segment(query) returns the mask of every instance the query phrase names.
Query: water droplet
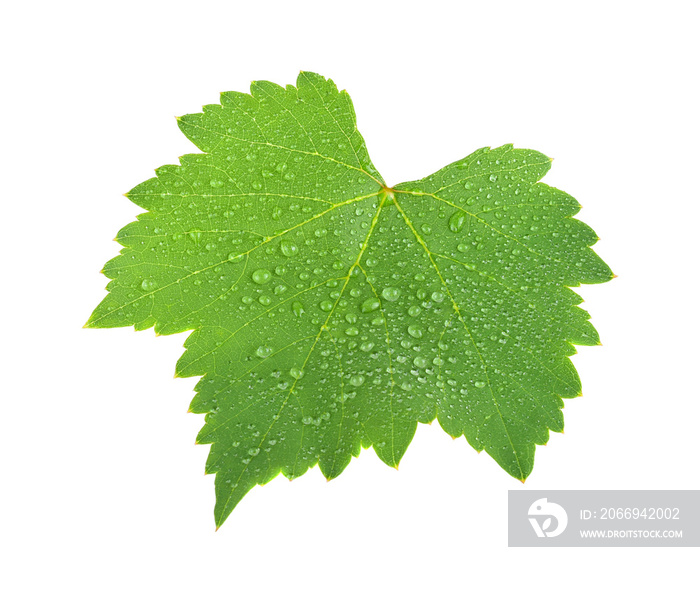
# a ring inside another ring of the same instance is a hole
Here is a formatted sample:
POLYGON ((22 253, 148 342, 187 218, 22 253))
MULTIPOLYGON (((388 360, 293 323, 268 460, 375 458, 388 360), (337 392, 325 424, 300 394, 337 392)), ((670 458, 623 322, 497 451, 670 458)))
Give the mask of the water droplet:
POLYGON ((480 389, 485 387, 486 385, 486 383, 482 381, 475 381, 474 385, 475 387, 480 389))
POLYGON ((416 305, 412 305, 408 310, 408 312, 409 316, 414 317, 418 316, 421 312, 421 308, 420 307, 416 305))
POLYGON ((233 263, 237 263, 243 260, 244 256, 244 255, 235 252, 231 252, 228 256, 228 261, 233 263))
POLYGON ((464 185, 464 188, 468 190, 473 188, 474 186, 474 184, 472 182, 468 181, 466 181, 464 185))
POLYGON ((469 245, 463 242, 459 244, 458 243, 457 250, 460 252, 467 252, 469 249, 469 245))
POLYGON ((293 367, 290 371, 290 375, 294 378, 298 380, 302 378, 304 374, 303 370, 293 367))
POLYGON ((349 381, 351 385, 357 387, 361 386, 364 382, 364 377, 359 375, 355 375, 357 376, 352 376, 349 381))
POLYGON ((258 284, 264 284, 268 282, 271 278, 271 272, 265 269, 259 269, 253 272, 252 277, 253 281, 258 284))
POLYGON ((327 312, 331 311, 333 308, 333 304, 331 301, 325 300, 318 304, 322 311, 327 312))
POLYGON ((295 316, 297 317, 301 317, 305 312, 305 310, 303 306, 300 302, 296 301, 292 303, 292 310, 295 316))
POLYGON ((393 302, 397 300, 400 296, 400 289, 393 287, 388 287, 383 289, 382 293, 382 297, 389 302, 393 302))
POLYGON ((264 345, 262 345, 258 347, 256 351, 256 355, 260 358, 264 359, 270 356, 272 352, 272 348, 269 348, 271 347, 264 345))
POLYGON ((417 338, 421 338, 423 334, 422 330, 421 330, 420 326, 416 325, 417 324, 413 324, 408 327, 408 332, 412 337, 417 338))
POLYGON ((466 213, 460 211, 456 211, 450 218, 448 223, 450 231, 457 233, 462 231, 466 217, 466 213))
POLYGON ((361 311, 364 313, 369 313, 376 310, 380 308, 381 304, 377 298, 371 298, 364 301, 361 306, 361 311))
POLYGON ((352 326, 350 327, 349 327, 345 330, 345 334, 349 336, 357 336, 359 333, 358 327, 352 326))
POLYGON ((374 346, 374 343, 370 342, 364 342, 360 345, 360 349, 364 352, 368 352, 372 350, 374 346))
POLYGON ((280 245, 281 250, 282 254, 288 257, 292 257, 298 253, 298 248, 294 242, 287 240, 283 240, 280 245))
POLYGON ((432 231, 432 229, 430 225, 428 224, 424 224, 422 225, 421 226, 421 230, 424 234, 429 235, 432 231))
POLYGON ((265 295, 261 295, 258 299, 259 303, 264 306, 267 306, 271 304, 271 299, 269 296, 265 295))
POLYGON ((428 366, 428 360, 423 357, 419 356, 415 358, 413 362, 415 366, 422 369, 428 366))
POLYGON ((146 278, 142 281, 141 286, 142 290, 147 291, 147 292, 155 290, 157 286, 157 282, 155 280, 148 278, 146 278))
POLYGON ((443 301, 445 297, 444 293, 443 293, 439 291, 436 291, 431 294, 431 299, 435 302, 439 302, 437 303, 443 302, 443 301))

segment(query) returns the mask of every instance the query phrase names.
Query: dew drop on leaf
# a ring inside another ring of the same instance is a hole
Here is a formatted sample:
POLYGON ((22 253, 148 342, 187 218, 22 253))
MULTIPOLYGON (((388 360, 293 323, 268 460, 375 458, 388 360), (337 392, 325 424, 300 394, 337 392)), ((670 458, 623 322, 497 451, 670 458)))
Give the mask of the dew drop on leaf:
POLYGON ((298 248, 294 242, 287 240, 283 240, 280 245, 281 250, 283 255, 289 257, 295 256, 298 252, 298 248))
POLYGON ((462 231, 465 222, 466 216, 466 212, 458 211, 452 214, 448 222, 450 231, 457 233, 462 231))
POLYGON ((256 351, 256 355, 260 358, 264 359, 268 357, 272 354, 272 348, 268 346, 264 345, 262 345, 258 347, 256 351))
POLYGON ((408 328, 408 332, 412 337, 416 338, 420 338, 424 335, 420 327, 416 324, 411 324, 408 328))
POLYGON ((362 313, 369 313, 376 310, 380 308, 381 304, 377 298, 369 298, 364 301, 361 305, 361 309, 362 313))
POLYGON ((423 357, 419 356, 418 356, 414 358, 413 363, 415 366, 422 369, 427 367, 428 363, 427 359, 423 357))
POLYGON ((418 316, 421 312, 421 308, 417 305, 412 305, 408 310, 408 315, 412 317, 414 317, 418 316))
POLYGON ((393 302, 399 299, 400 295, 400 290, 395 287, 388 287, 383 289, 382 293, 382 297, 389 302, 393 302))
POLYGON ((228 261, 233 263, 237 263, 243 260, 244 256, 244 255, 235 252, 231 252, 227 257, 228 261))
POLYGON ((271 278, 271 274, 269 270, 263 269, 258 269, 252 273, 252 278, 254 282, 261 285, 267 283, 271 278))
POLYGON ((145 278, 141 283, 141 289, 148 292, 155 290, 157 287, 157 282, 154 280, 149 278, 145 278))

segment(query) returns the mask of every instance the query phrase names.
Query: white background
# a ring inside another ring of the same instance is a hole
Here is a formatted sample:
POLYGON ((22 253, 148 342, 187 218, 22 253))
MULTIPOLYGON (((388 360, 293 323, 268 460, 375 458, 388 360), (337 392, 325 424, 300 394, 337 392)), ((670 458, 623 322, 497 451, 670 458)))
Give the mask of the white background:
POLYGON ((698 602, 699 549, 508 549, 505 503, 509 489, 700 489, 697 296, 699 195, 698 178, 698 15, 696 2, 296 2, 141 2, 22 2, 2 10, 2 130, 2 415, 0 421, 0 599, 5 603, 529 603, 698 602), (204 417, 186 413, 196 379, 171 378, 185 335, 154 338, 152 331, 80 329, 107 285, 99 270, 120 248, 111 238, 140 211, 120 195, 193 147, 178 130, 173 116, 197 111, 225 90, 246 90, 253 78, 293 84, 300 68, 320 72, 350 92, 372 159, 389 184, 422 177, 482 146, 508 143, 540 150, 556 159, 545 181, 571 193, 585 206, 579 216, 602 237, 595 249, 621 277, 608 284, 579 289, 605 346, 580 349, 574 360, 584 384, 584 398, 566 401, 566 432, 537 450, 535 470, 523 487, 484 454, 478 455, 461 439, 453 442, 437 425, 421 426, 397 473, 366 451, 336 480, 327 484, 316 468, 292 483, 281 477, 249 493, 217 534, 213 525, 213 477, 202 475, 208 447, 193 444, 204 417))

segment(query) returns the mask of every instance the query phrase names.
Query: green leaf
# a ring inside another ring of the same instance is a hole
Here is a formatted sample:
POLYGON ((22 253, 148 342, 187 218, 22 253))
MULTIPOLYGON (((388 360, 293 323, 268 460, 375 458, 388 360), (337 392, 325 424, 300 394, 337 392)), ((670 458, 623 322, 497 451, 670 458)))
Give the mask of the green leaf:
POLYGON ((598 336, 571 285, 606 282, 614 275, 590 248, 598 238, 588 226, 572 218, 581 207, 570 195, 539 182, 552 161, 541 153, 506 146, 482 149, 424 179, 388 188, 371 162, 347 93, 319 75, 302 71, 295 87, 254 81, 250 94, 223 92, 220 103, 179 119, 180 130, 205 153, 182 156, 179 165, 166 165, 126 195, 147 212, 118 232, 121 254, 105 265, 109 293, 91 316, 88 327, 133 326, 166 335, 193 329, 177 367, 178 376, 201 376, 190 411, 207 414, 197 442, 211 444, 206 470, 216 474, 216 523, 219 527, 248 490, 277 476, 298 477, 317 464, 328 479, 338 476, 360 450, 371 446, 385 463, 396 468, 418 425, 436 419, 451 436, 463 435, 476 450, 485 450, 509 473, 522 481, 531 473, 536 445, 547 443, 549 430, 563 430, 562 399, 580 395, 580 381, 569 359, 577 345, 599 345, 598 336))

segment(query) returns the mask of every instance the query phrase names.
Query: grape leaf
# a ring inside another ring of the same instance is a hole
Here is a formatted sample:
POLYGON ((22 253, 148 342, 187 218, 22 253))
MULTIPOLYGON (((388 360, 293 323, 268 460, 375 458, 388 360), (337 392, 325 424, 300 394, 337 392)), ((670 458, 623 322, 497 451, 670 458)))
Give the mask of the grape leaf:
POLYGON ((212 444, 205 471, 216 474, 215 522, 218 528, 249 489, 280 474, 297 478, 317 463, 327 479, 337 477, 360 450, 371 446, 385 463, 396 468, 418 425, 437 419, 447 434, 465 437, 476 450, 486 450, 508 473, 523 481, 532 471, 536 444, 547 443, 549 431, 563 430, 562 399, 580 395, 580 380, 569 359, 578 345, 599 345, 598 335, 571 286, 608 281, 614 275, 590 248, 598 239, 588 226, 572 218, 581 206, 568 194, 539 182, 552 162, 539 152, 511 147, 483 148, 425 178, 388 188, 371 162, 347 93, 319 75, 302 71, 295 87, 254 81, 250 94, 223 92, 220 105, 205 105, 203 112, 178 118, 180 129, 203 153, 186 155, 128 193, 127 198, 148 211, 118 233, 122 253, 105 265, 109 293, 87 321, 90 328, 133 326, 166 334, 192 330, 177 366, 177 376, 201 376, 190 411, 207 415, 197 443, 212 444))

